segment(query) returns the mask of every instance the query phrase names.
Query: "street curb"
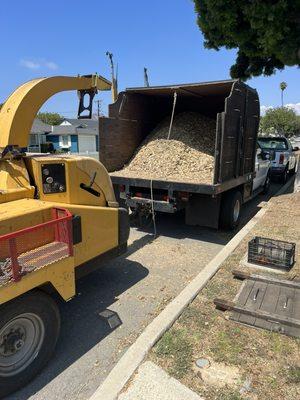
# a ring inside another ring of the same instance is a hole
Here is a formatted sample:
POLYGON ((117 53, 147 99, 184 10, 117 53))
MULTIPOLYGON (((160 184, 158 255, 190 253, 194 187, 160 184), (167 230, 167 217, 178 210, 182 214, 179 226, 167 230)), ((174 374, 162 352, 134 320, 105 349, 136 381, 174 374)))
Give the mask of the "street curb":
MULTIPOLYGON (((145 329, 138 338, 129 348, 111 371, 104 381, 90 398, 90 400, 116 400, 118 396, 126 384, 135 372, 153 346, 174 323, 182 313, 186 307, 190 304, 208 282, 215 274, 226 259, 230 255, 266 212, 268 208, 269 201, 226 245, 182 291, 176 298, 169 303, 166 307, 145 329)), ((290 179, 274 196, 282 194, 294 183, 294 179, 290 179)))

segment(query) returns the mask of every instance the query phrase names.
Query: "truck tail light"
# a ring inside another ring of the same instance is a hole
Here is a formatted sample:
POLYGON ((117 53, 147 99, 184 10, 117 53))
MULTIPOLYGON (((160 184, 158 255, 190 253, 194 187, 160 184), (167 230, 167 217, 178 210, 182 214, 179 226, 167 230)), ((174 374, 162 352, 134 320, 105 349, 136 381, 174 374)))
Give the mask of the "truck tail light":
POLYGON ((125 185, 119 185, 119 191, 121 192, 125 192, 125 185))
POLYGON ((280 154, 279 160, 279 164, 283 164, 284 162, 284 154, 280 154))

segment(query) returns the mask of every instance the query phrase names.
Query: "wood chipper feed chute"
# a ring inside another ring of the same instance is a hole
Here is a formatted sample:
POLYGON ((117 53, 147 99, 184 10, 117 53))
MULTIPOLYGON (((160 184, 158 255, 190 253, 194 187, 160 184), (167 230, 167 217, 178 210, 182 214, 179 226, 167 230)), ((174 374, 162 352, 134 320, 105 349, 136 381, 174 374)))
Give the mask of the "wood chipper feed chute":
POLYGON ((72 232, 72 215, 68 210, 61 208, 51 208, 51 219, 46 222, 19 230, 0 236, 0 287, 12 281, 18 282, 26 274, 54 263, 65 258, 73 255, 72 232))

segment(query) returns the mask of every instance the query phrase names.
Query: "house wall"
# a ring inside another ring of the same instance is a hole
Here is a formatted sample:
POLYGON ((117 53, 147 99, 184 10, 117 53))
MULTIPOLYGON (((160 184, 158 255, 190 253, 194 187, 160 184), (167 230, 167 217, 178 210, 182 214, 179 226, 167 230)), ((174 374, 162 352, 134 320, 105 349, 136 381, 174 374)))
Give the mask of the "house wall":
POLYGON ((78 136, 76 135, 71 135, 71 152, 78 152, 78 136))
POLYGON ((59 142, 59 136, 57 135, 50 135, 52 136, 47 136, 47 141, 52 142, 55 150, 59 150, 60 149, 59 142))
MULTIPOLYGON (((48 141, 52 142, 55 150, 60 150, 60 135, 50 135, 52 136, 48 136, 47 139, 48 141)), ((78 151, 78 136, 76 135, 71 135, 71 152, 77 153, 78 151)))

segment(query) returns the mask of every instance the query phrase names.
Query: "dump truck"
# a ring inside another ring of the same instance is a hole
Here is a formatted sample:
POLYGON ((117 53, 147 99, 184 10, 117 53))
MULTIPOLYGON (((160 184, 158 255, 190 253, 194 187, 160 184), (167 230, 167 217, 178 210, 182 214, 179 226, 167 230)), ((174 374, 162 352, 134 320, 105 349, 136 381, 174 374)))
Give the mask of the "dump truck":
POLYGON ((185 220, 188 225, 197 225, 215 228, 221 227, 233 229, 239 224, 241 206, 260 192, 267 190, 269 183, 269 166, 268 155, 261 152, 257 153, 257 138, 260 114, 259 98, 256 91, 239 80, 220 81, 177 85, 130 88, 120 93, 116 102, 110 105, 108 117, 99 118, 100 159, 110 173, 117 197, 136 213, 147 211, 173 213, 185 210, 185 220), (190 182, 181 177, 177 179, 157 179, 149 172, 149 179, 123 174, 122 169, 129 161, 140 145, 160 122, 166 118, 170 118, 170 134, 173 117, 185 112, 196 112, 214 120, 215 127, 214 156, 214 168, 211 182, 202 182, 200 178, 190 182))
POLYGON ((0 397, 4 397, 27 383, 39 372, 51 357, 59 335, 60 325, 59 309, 55 299, 59 297, 68 302, 76 293, 76 279, 99 267, 112 258, 126 252, 129 229, 128 211, 120 207, 116 200, 111 180, 106 169, 99 161, 87 157, 64 154, 26 154, 30 131, 35 115, 46 100, 58 92, 77 89, 79 97, 78 117, 91 118, 93 97, 98 90, 110 90, 111 83, 99 75, 71 77, 63 76, 35 79, 20 86, 4 103, 0 112, 0 397))

